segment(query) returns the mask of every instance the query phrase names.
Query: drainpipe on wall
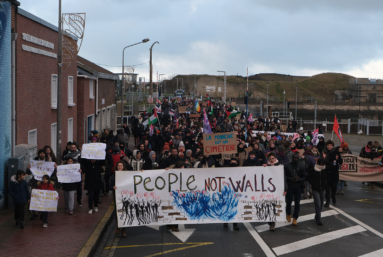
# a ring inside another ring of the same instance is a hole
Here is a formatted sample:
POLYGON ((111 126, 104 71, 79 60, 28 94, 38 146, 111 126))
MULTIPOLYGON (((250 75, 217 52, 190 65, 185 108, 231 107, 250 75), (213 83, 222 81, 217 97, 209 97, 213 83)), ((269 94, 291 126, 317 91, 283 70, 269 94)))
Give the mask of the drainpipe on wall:
MULTIPOLYGON (((99 101, 98 96, 98 77, 95 82, 96 82, 96 91, 95 106, 95 116, 94 125, 94 129, 97 129, 97 119, 98 113, 97 115, 98 107, 98 99, 99 101)), ((99 132, 100 134, 100 131, 99 132)))
POLYGON ((12 156, 15 156, 16 136, 16 85, 16 47, 15 45, 18 34, 16 33, 12 33, 11 38, 12 42, 11 46, 11 50, 12 60, 11 58, 12 66, 12 156))

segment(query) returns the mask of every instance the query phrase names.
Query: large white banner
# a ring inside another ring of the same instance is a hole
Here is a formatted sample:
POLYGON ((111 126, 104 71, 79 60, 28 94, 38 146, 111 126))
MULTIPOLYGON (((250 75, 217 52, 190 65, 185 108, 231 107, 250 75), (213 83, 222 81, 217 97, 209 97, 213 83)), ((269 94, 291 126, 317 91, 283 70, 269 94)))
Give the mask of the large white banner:
POLYGON ((181 169, 157 170, 138 172, 116 171, 116 196, 118 227, 151 225, 192 224, 211 223, 254 222, 285 221, 285 203, 283 195, 284 189, 284 174, 283 165, 274 167, 250 167, 226 168, 181 169))
POLYGON ((32 160, 30 163, 31 167, 30 169, 33 175, 36 180, 42 181, 42 179, 43 175, 49 175, 49 177, 53 174, 55 167, 54 168, 55 163, 54 162, 38 161, 32 160))
POLYGON ((106 152, 106 144, 102 143, 91 143, 89 144, 83 144, 82 148, 81 157, 82 158, 86 159, 99 160, 105 160, 106 152))
POLYGON ((29 211, 30 210, 38 211, 51 212, 57 212, 58 198, 58 194, 56 191, 46 190, 32 189, 32 194, 29 211))
POLYGON ((61 165, 57 167, 57 174, 58 182, 63 183, 69 183, 80 182, 81 180, 80 164, 69 164, 65 165, 61 165))

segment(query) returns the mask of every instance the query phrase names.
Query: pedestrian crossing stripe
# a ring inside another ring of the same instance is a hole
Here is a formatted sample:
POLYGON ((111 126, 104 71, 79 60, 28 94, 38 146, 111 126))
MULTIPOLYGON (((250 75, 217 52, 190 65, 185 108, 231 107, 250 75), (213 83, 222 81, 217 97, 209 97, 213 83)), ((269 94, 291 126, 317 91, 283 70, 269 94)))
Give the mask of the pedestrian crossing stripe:
POLYGON ((379 257, 383 256, 383 249, 381 249, 370 253, 359 256, 360 257, 379 257))
POLYGON ((273 250, 278 256, 307 248, 343 237, 362 232, 367 231, 366 229, 358 225, 351 227, 334 231, 316 236, 306 239, 298 241, 292 243, 277 247, 273 248, 273 250))

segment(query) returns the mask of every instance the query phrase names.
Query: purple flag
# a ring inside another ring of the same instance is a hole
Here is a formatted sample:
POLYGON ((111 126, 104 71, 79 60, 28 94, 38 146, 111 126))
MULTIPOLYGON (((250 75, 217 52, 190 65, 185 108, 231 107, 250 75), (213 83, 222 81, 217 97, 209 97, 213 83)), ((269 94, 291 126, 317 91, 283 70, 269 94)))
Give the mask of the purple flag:
POLYGON ((204 110, 204 116, 203 129, 203 133, 206 134, 212 134, 211 127, 208 119, 207 116, 205 109, 204 110))

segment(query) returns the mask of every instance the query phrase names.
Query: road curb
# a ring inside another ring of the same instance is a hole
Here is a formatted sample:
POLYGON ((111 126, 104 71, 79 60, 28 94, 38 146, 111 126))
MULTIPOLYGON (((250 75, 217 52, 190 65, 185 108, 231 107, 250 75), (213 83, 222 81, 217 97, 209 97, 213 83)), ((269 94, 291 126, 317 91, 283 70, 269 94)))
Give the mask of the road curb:
POLYGON ((94 231, 85 244, 82 249, 78 256, 79 257, 89 257, 93 255, 97 248, 98 244, 100 241, 112 219, 114 210, 114 202, 112 202, 109 207, 108 210, 98 224, 94 231))

